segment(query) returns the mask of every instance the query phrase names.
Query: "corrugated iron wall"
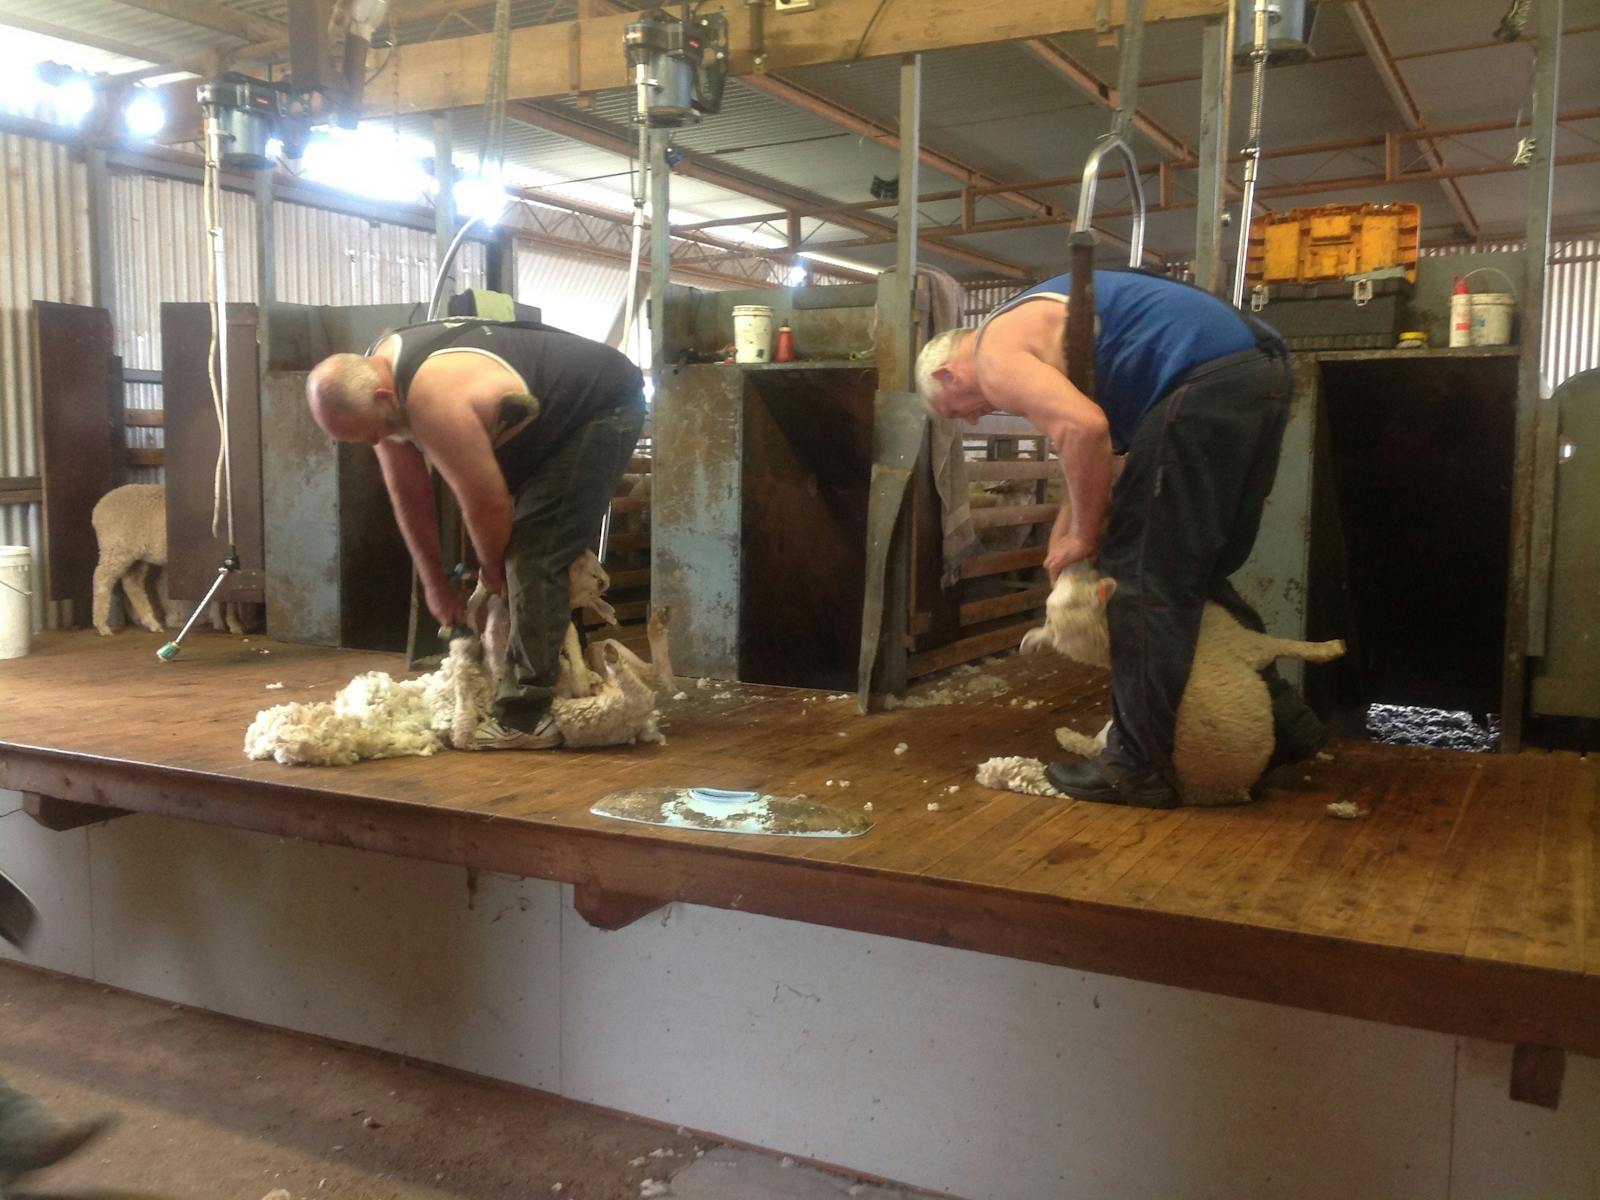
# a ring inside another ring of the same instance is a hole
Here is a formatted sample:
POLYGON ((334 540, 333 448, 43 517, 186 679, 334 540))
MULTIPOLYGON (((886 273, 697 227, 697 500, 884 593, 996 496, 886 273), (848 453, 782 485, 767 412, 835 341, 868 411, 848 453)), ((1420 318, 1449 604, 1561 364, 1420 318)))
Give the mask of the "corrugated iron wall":
MULTIPOLYGON (((9 134, 0 134, 0 289, 0 477, 37 476, 40 470, 30 310, 34 300, 87 304, 91 295, 88 210, 85 168, 65 145, 9 134)), ((36 629, 48 618, 39 581, 42 541, 40 504, 0 504, 0 544, 30 546, 34 555, 33 621, 36 629)))
MULTIPOLYGON (((516 252, 516 300, 541 308, 544 320, 569 332, 598 341, 607 341, 626 302, 627 266, 610 260, 553 250, 519 239, 516 252)), ((641 281, 639 295, 648 296, 648 281, 641 281)))
MULTIPOLYGON (((209 293, 207 276, 210 253, 200 185, 182 180, 119 171, 110 177, 110 219, 115 281, 112 315, 117 346, 126 370, 161 370, 160 320, 162 302, 205 302, 209 293)), ((256 299, 255 213, 250 195, 223 192, 223 236, 225 244, 228 300, 248 303, 256 299)), ((124 390, 128 408, 161 409, 162 396, 160 384, 129 382, 124 390)), ((130 447, 161 446, 160 429, 131 427, 127 430, 130 447)), ((158 467, 135 467, 129 475, 134 482, 160 482, 163 473, 158 467)))
POLYGON ((1546 294, 1547 314, 1542 360, 1545 375, 1552 389, 1579 372, 1600 367, 1600 239, 1582 239, 1554 244, 1549 269, 1546 294))
MULTIPOLYGON (((282 302, 323 305, 354 305, 428 302, 435 273, 435 235, 431 232, 299 204, 279 202, 274 205, 276 298, 282 302)), ((485 286, 486 250, 484 243, 470 239, 460 249, 455 266, 456 289, 485 286)))

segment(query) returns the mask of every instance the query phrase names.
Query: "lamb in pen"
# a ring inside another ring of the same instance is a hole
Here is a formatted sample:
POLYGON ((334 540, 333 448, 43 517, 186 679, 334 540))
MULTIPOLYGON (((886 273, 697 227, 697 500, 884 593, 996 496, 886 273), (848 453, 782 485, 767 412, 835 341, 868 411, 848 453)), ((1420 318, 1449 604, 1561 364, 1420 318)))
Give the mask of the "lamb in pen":
MULTIPOLYGON (((162 606, 160 617, 153 605, 149 585, 151 567, 164 568, 167 561, 167 540, 165 490, 163 484, 130 484, 113 489, 98 500, 90 516, 98 545, 98 559, 93 578, 93 626, 103 637, 114 634, 109 622, 112 594, 120 581, 127 604, 138 624, 152 632, 163 633, 164 623, 175 620, 163 581, 155 600, 162 606)), ((233 633, 245 633, 238 603, 212 606, 210 616, 214 629, 226 627, 233 633)))
MULTIPOLYGON (((1220 604, 1205 604, 1192 669, 1178 709, 1173 757, 1185 803, 1196 805, 1247 803, 1275 748, 1270 696, 1259 671, 1280 657, 1313 662, 1330 662, 1345 653, 1343 641, 1310 642, 1281 639, 1244 628, 1220 604)), ((1109 667, 1109 633, 1105 609, 1117 583, 1080 566, 1062 572, 1047 602, 1045 626, 1028 632, 1021 643, 1024 653, 1050 646, 1070 658, 1092 666, 1109 667)), ((1105 730, 1096 740, 1063 728, 1057 738, 1067 750, 1091 757, 1104 745, 1105 730)))

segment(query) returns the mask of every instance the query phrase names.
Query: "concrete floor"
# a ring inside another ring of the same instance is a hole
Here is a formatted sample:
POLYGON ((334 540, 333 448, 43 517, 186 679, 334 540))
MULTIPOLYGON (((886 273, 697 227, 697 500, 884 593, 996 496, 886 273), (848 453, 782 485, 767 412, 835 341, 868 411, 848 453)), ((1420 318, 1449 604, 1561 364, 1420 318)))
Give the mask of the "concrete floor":
POLYGON ((113 1114, 118 1126, 70 1161, 26 1181, 15 1200, 260 1200, 279 1188, 292 1200, 523 1200, 555 1194, 563 1200, 632 1200, 657 1195, 683 1200, 828 1200, 847 1195, 873 1200, 914 1200, 924 1194, 880 1186, 521 1090, 120 993, 83 982, 0 964, 0 1078, 30 1093, 64 1119, 113 1114))

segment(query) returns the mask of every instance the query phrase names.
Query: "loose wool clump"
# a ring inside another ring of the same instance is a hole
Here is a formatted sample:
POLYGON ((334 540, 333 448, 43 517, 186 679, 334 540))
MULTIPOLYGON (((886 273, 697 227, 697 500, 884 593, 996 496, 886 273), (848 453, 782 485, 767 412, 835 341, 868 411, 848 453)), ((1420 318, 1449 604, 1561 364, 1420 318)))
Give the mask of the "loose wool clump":
MULTIPOLYGON (((245 754, 254 760, 272 759, 284 765, 348 765, 361 760, 401 756, 429 756, 445 748, 469 749, 474 730, 491 715, 497 678, 504 669, 504 651, 509 635, 509 612, 502 598, 479 591, 469 604, 469 611, 483 623, 483 636, 455 638, 439 670, 415 679, 397 681, 384 672, 368 672, 351 681, 331 702, 291 703, 261 711, 245 735, 245 754)), ((574 626, 568 627, 552 714, 567 747, 589 747, 663 741, 657 723, 656 690, 675 688, 666 644, 667 610, 651 615, 648 630, 653 662, 647 664, 618 642, 608 640, 592 643, 585 658, 574 626)), ((611 611, 600 596, 610 582, 591 553, 576 562, 569 576, 574 607, 611 611)))
MULTIPOLYGON (((1309 642, 1281 639, 1246 629, 1217 603, 1205 604, 1193 664, 1178 710, 1173 758, 1185 803, 1196 805, 1246 803, 1275 746, 1270 695, 1259 672, 1279 657, 1326 663, 1343 655, 1343 641, 1309 642)), ((1046 604, 1046 625, 1025 635, 1021 647, 1026 652, 1049 646, 1077 661, 1101 667, 1109 666, 1109 636, 1105 610, 1117 584, 1083 567, 1062 572, 1046 604)), ((1064 748, 1089 756, 1105 743, 1067 730, 1056 731, 1064 748)))
POLYGON ((1030 795, 1062 798, 1062 794, 1050 784, 1045 774, 1045 765, 1038 759, 1020 756, 992 757, 978 765, 975 780, 979 785, 998 790, 1006 790, 1030 795))
POLYGON ((444 748, 465 748, 477 726, 490 712, 492 694, 476 637, 452 640, 449 653, 439 670, 412 680, 396 680, 384 672, 368 672, 354 678, 329 702, 297 702, 276 706, 259 713, 245 735, 245 754, 254 760, 272 759, 284 765, 349 765, 361 760, 405 756, 429 756, 444 748))

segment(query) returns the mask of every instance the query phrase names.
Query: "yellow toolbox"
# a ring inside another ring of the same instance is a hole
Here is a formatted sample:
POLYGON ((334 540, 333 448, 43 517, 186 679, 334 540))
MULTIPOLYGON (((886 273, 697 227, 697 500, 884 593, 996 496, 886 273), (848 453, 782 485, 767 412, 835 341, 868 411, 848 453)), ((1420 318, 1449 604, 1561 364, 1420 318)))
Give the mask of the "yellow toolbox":
POLYGON ((1254 284, 1328 281, 1395 266, 1404 267, 1406 278, 1414 282, 1420 242, 1420 206, 1413 204, 1329 205, 1261 215, 1252 220, 1247 267, 1247 282, 1254 284))

